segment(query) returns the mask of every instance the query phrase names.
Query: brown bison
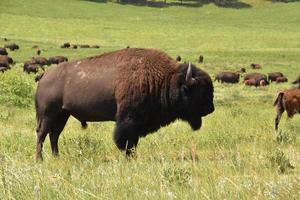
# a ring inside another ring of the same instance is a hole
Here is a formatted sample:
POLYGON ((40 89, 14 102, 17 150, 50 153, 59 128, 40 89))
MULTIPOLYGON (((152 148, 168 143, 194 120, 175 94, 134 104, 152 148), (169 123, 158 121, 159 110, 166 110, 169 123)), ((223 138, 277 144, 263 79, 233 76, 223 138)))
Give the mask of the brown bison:
POLYGON ((275 128, 276 132, 278 130, 278 126, 283 112, 286 111, 287 113, 288 118, 292 118, 296 113, 300 113, 300 89, 287 89, 289 90, 285 90, 279 93, 274 103, 274 106, 276 106, 277 115, 275 119, 275 128))
POLYGON ((78 46, 81 48, 90 48, 90 45, 84 44, 78 46))
POLYGON ((257 85, 255 79, 249 79, 244 81, 245 85, 250 86, 256 86, 257 88, 257 85))
POLYGON ((27 64, 29 65, 24 65, 23 70, 23 71, 29 73, 27 74, 34 73, 36 74, 38 72, 39 66, 36 64, 27 64))
POLYGON ((282 77, 277 77, 276 79, 276 83, 281 83, 288 82, 288 79, 284 76, 282 77))
POLYGON ((79 47, 77 45, 73 44, 73 46, 72 44, 70 48, 77 49, 79 47))
POLYGON ((50 65, 49 61, 44 57, 34 57, 32 58, 33 64, 37 64, 41 66, 50 65))
POLYGON ((0 48, 0 55, 8 55, 8 54, 5 48, 0 48))
POLYGON ((61 48, 70 48, 70 46, 71 46, 69 42, 64 43, 62 46, 61 44, 61 48))
POLYGON ((98 45, 92 45, 91 48, 100 48, 100 46, 98 45))
POLYGON ((252 63, 250 66, 253 68, 251 69, 261 69, 261 65, 259 64, 252 63))
POLYGON ((11 44, 7 44, 3 47, 10 49, 12 51, 20 49, 19 48, 19 46, 17 44, 13 43, 11 44))
POLYGON ((15 64, 15 63, 12 58, 6 55, 2 55, 1 57, 0 55, 0 62, 7 62, 9 64, 15 64))
POLYGON ((176 61, 180 62, 181 60, 181 56, 178 55, 176 58, 176 61))
POLYGON ((204 58, 201 54, 198 59, 198 63, 203 63, 204 62, 204 58))
POLYGON ((280 72, 271 72, 273 73, 268 73, 268 81, 273 82, 274 80, 275 82, 278 77, 283 77, 284 75, 280 72))
POLYGON ((246 69, 244 68, 242 68, 238 71, 236 72, 242 73, 246 73, 246 69))
POLYGON ((225 83, 223 82, 228 83, 237 83, 239 82, 240 74, 236 72, 221 72, 217 74, 215 80, 215 81, 217 80, 218 82, 225 83))
POLYGON ((64 56, 53 56, 55 57, 50 57, 48 60, 49 64, 58 64, 64 62, 68 62, 68 58, 64 56))
POLYGON ((54 155, 58 155, 58 138, 70 115, 73 116, 85 125, 87 121, 116 121, 116 126, 114 132, 114 141, 120 150, 126 150, 126 155, 130 155, 138 143, 139 138, 153 132, 177 119, 181 119, 189 123, 193 130, 199 129, 202 124, 202 117, 214 112, 213 95, 213 84, 209 75, 192 64, 180 64, 163 52, 151 49, 128 48, 72 62, 63 63, 54 68, 49 69, 40 80, 38 84, 35 99, 37 122, 37 134, 36 159, 42 159, 42 148, 44 140, 49 132, 52 151, 54 155))
POLYGON ((255 85, 256 87, 260 86, 261 79, 262 80, 264 80, 266 85, 269 85, 269 83, 267 79, 267 76, 263 74, 259 73, 249 73, 245 75, 244 78, 244 83, 247 79, 248 80, 252 79, 255 80, 255 85))

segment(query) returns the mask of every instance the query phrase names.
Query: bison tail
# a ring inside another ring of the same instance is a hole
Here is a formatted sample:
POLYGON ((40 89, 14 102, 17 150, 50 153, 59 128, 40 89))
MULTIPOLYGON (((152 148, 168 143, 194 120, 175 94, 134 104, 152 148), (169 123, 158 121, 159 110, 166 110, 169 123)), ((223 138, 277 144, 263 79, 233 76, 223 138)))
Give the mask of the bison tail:
POLYGON ((280 92, 273 105, 274 106, 279 105, 280 108, 284 108, 283 103, 283 94, 285 93, 281 92, 280 92))

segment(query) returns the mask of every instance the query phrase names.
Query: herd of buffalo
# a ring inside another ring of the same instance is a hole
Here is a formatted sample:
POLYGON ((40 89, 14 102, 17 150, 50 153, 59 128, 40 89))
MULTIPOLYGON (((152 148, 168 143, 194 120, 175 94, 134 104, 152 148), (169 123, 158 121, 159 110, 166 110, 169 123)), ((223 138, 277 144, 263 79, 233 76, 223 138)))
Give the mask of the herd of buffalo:
MULTIPOLYGON (((53 155, 58 155, 58 139, 70 116, 76 118, 84 128, 88 122, 99 121, 116 121, 116 126, 114 132, 114 142, 119 149, 125 151, 127 156, 131 156, 138 143, 139 138, 153 132, 177 119, 181 119, 189 123, 193 130, 200 129, 203 117, 215 111, 213 100, 214 94, 213 81, 208 74, 191 63, 181 63, 181 56, 174 59, 160 50, 127 47, 127 48, 104 54, 74 61, 68 61, 68 57, 60 56, 46 58, 38 56, 24 62, 23 68, 26 73, 37 73, 39 68, 45 72, 35 78, 38 83, 35 98, 35 104, 37 120, 37 130, 36 159, 41 161, 43 143, 47 135, 49 135, 53 155), (60 64, 56 67, 53 67, 45 71, 44 67, 52 64, 60 64)), ((281 72, 268 73, 268 76, 260 73, 252 73, 244 74, 247 70, 243 68, 236 72, 221 72, 215 75, 215 81, 223 83, 238 83, 241 75, 243 76, 245 85, 259 87, 267 85, 271 82, 279 83, 289 81, 281 72)), ((298 85, 294 88, 285 90, 279 93, 274 105, 277 109, 277 115, 275 121, 276 131, 282 114, 285 110, 290 118, 300 111, 300 75, 293 83, 298 85)), ((20 48, 15 44, 9 44, 0 49, 0 71, 4 72, 10 69, 10 66, 16 63, 8 55, 7 49, 14 51, 20 48)), ((99 48, 99 46, 77 45, 65 43, 60 48, 99 48)), ((249 66, 253 69, 263 68, 260 64, 253 63, 249 66)), ((36 46, 32 46, 36 49, 36 54, 40 56, 41 50, 36 46)), ((204 57, 200 54, 198 62, 203 63, 204 57)))

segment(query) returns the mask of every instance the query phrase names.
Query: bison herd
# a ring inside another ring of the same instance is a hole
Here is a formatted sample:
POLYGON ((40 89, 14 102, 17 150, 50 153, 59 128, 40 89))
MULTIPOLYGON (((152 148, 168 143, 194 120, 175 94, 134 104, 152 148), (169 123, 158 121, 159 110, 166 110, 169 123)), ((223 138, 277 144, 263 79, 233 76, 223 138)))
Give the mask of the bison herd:
MULTIPOLYGON (((137 146, 139 139, 178 119, 188 122, 193 130, 201 129, 202 117, 214 112, 214 105, 213 101, 214 93, 213 81, 208 74, 191 63, 179 63, 182 59, 179 55, 175 60, 163 52, 153 49, 131 48, 130 47, 97 56, 70 62, 66 56, 56 56, 47 58, 39 56, 42 52, 37 46, 33 46, 38 56, 24 62, 23 69, 26 73, 37 73, 40 68, 45 72, 35 77, 38 84, 35 97, 35 102, 37 121, 37 130, 36 159, 41 161, 43 144, 46 137, 49 134, 52 151, 53 155, 58 155, 58 139, 70 116, 75 118, 86 128, 87 122, 102 121, 116 121, 116 126, 114 132, 114 142, 119 149, 125 151, 127 156, 132 155, 133 149, 137 146), (45 67, 53 64, 60 65, 45 71, 45 67)), ((216 75, 214 80, 223 83, 239 83, 242 76, 245 85, 259 87, 268 85, 272 82, 281 83, 289 81, 281 72, 273 72, 266 75, 258 72, 245 74, 247 69, 242 68, 238 71, 232 72, 220 72, 216 75)), ((279 93, 274 105, 277 111, 275 122, 276 131, 282 114, 285 110, 290 118, 300 111, 300 75, 292 84, 298 84, 298 88, 288 89, 279 93)), ((3 72, 10 69, 15 63, 6 50, 14 51, 20 48, 15 44, 9 44, 0 49, 0 71, 3 72)), ((99 46, 79 45, 64 43, 60 48, 99 48, 99 46)), ((253 69, 261 69, 262 65, 253 63, 249 66, 253 69)), ((198 59, 198 63, 203 63, 204 58, 201 54, 198 59)))

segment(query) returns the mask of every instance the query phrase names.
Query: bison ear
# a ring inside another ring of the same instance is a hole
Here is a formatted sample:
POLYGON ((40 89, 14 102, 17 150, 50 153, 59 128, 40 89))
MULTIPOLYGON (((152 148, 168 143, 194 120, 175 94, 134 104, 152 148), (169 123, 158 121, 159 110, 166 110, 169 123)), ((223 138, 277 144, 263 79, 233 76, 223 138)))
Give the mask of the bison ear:
POLYGON ((186 81, 188 85, 193 85, 195 82, 195 80, 192 76, 192 71, 191 62, 189 62, 189 63, 186 75, 186 81))

